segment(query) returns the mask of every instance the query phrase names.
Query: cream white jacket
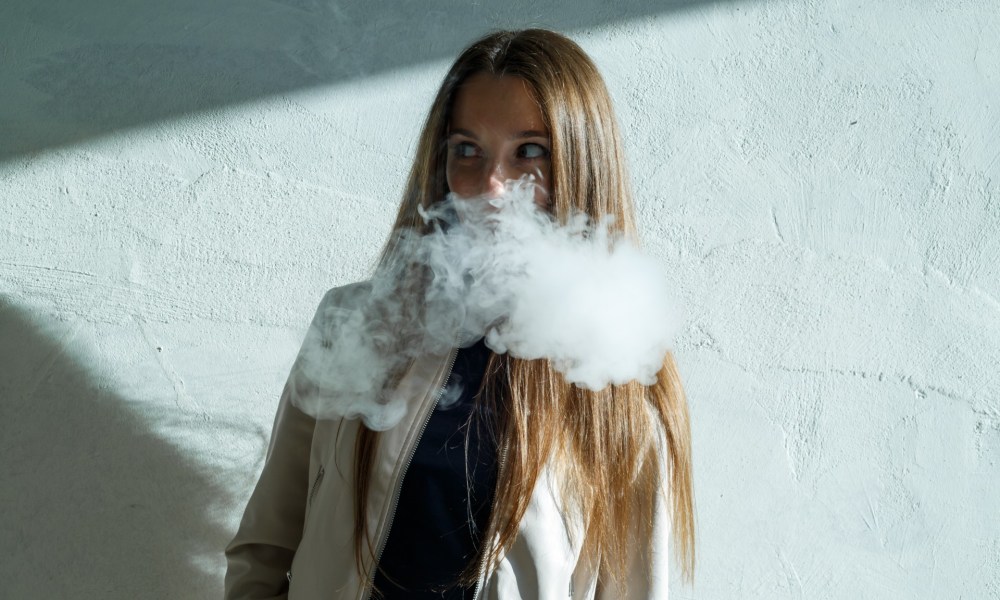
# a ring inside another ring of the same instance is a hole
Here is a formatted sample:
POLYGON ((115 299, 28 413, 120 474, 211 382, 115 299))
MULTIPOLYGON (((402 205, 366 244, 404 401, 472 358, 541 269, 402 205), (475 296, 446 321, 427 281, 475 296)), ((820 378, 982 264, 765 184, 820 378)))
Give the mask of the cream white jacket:
MULTIPOLYGON (((353 536, 355 442, 360 420, 315 420, 291 404, 288 386, 280 399, 263 471, 248 503, 237 534, 226 550, 228 568, 225 580, 226 600, 271 598, 293 600, 364 599, 370 595, 370 582, 359 579, 353 536)), ((481 578, 477 599, 623 599, 627 596, 602 584, 604 579, 589 561, 580 560, 581 523, 561 509, 551 471, 545 471, 536 485, 516 539, 496 569, 481 578)), ((368 530, 381 545, 389 532, 403 475, 454 361, 454 351, 448 356, 428 356, 416 361, 398 385, 411 401, 405 417, 397 426, 380 434, 365 513, 368 530)), ((628 598, 667 599, 669 516, 666 490, 649 500, 656 503, 651 554, 644 550, 647 540, 635 540, 628 598)), ((337 302, 345 288, 336 288, 325 295, 321 309, 337 302)), ((636 536, 637 527, 623 522, 621 534, 636 536)), ((364 572, 373 572, 373 565, 366 561, 364 572)))

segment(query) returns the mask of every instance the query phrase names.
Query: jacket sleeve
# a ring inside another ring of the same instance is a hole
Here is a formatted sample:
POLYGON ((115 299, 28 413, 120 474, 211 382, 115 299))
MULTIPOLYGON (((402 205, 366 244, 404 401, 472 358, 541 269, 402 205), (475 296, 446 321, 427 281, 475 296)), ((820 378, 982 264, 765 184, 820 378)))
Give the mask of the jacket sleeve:
POLYGON ((302 535, 306 504, 310 450, 315 420, 290 403, 290 386, 287 384, 280 400, 273 427, 271 439, 261 476, 249 500, 236 536, 226 549, 227 569, 225 580, 225 600, 286 599, 288 583, 287 575, 302 535))

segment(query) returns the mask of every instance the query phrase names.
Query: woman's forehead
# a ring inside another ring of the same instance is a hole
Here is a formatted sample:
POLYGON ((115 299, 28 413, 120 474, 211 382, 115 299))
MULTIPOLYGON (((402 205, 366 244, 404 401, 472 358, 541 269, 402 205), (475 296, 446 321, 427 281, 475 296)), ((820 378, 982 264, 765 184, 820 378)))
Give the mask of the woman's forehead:
POLYGON ((541 110, 527 81, 519 77, 508 75, 497 77, 487 73, 476 73, 461 84, 457 90, 449 121, 449 131, 460 131, 478 136, 490 133, 501 133, 511 136, 523 137, 526 132, 549 134, 541 110))

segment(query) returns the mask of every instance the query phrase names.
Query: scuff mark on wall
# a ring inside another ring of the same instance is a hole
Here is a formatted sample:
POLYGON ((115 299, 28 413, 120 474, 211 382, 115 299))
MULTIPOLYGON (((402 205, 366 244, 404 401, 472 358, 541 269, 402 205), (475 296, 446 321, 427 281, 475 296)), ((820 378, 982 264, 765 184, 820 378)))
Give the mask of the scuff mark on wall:
POLYGON ((169 350, 165 350, 163 343, 156 339, 153 333, 149 331, 148 325, 140 317, 135 316, 133 320, 145 341, 150 353, 155 359, 163 374, 170 383, 174 391, 175 404, 182 413, 206 414, 204 410, 196 400, 188 393, 184 381, 170 363, 169 358, 169 350))
POLYGON ((777 213, 775 207, 771 206, 771 212, 772 222, 775 235, 781 243, 785 243, 786 241, 784 236, 781 231, 778 221, 777 213))
MULTIPOLYGON (((80 331, 82 326, 81 321, 73 321, 69 328, 54 341, 54 348, 43 358, 35 369, 23 391, 25 401, 33 400, 37 390, 67 350, 80 331)), ((2 340, 7 343, 18 342, 15 340, 2 340)))
POLYGON ((211 315, 213 310, 209 302, 186 295, 173 294, 154 287, 131 282, 121 282, 107 279, 88 272, 46 266, 15 263, 6 263, 13 272, 10 276, 17 279, 23 294, 45 298, 59 306, 84 306, 89 307, 80 315, 87 319, 99 321, 119 322, 126 310, 150 316, 164 321, 211 315))

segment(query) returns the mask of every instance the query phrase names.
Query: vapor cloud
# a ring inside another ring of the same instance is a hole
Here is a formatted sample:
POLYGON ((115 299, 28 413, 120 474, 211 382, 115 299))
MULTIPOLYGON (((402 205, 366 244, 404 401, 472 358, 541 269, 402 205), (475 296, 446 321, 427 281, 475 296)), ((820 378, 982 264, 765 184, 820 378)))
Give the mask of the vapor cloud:
POLYGON ((534 186, 528 179, 508 183, 505 195, 489 198, 449 198, 422 214, 434 230, 425 236, 411 231, 400 232, 395 258, 378 270, 367 285, 359 286, 334 305, 321 306, 308 333, 292 375, 292 402, 315 418, 363 418, 367 426, 378 431, 393 427, 406 412, 406 394, 395 395, 385 384, 398 378, 416 356, 446 353, 450 348, 467 346, 484 337, 491 350, 526 359, 547 359, 570 383, 594 390, 634 380, 652 385, 680 321, 660 266, 628 241, 609 233, 609 222, 593 223, 580 213, 562 225, 536 206, 534 186), (424 285, 400 284, 415 264, 425 274, 424 285))

